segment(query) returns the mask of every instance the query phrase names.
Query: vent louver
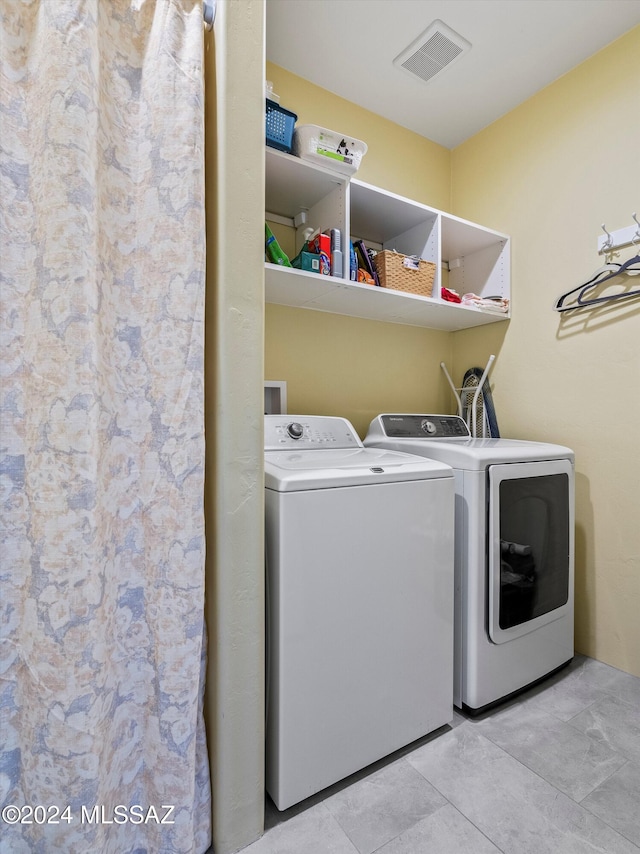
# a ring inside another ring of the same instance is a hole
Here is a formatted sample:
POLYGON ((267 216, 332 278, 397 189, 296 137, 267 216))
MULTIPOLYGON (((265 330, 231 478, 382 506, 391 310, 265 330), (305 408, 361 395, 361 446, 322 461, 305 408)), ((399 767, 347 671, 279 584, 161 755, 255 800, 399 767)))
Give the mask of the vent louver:
POLYGON ((428 82, 459 58, 471 48, 471 43, 465 39, 441 21, 436 19, 424 33, 420 36, 394 60, 393 64, 423 81, 428 82))

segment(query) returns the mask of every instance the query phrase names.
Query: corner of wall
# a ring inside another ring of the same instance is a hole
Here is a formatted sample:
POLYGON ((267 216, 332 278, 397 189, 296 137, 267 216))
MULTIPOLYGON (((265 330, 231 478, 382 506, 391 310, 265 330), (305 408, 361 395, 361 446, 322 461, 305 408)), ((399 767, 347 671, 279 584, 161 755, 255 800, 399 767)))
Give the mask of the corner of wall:
POLYGON ((264 255, 257 236, 264 228, 264 1, 254 0, 250 3, 218 3, 213 35, 207 42, 206 99, 207 300, 205 326, 206 350, 205 400, 206 462, 205 501, 207 547, 205 600, 209 638, 205 710, 211 769, 213 816, 213 841, 216 854, 231 854, 260 837, 264 826, 264 508, 262 419, 255 416, 263 410, 264 255))

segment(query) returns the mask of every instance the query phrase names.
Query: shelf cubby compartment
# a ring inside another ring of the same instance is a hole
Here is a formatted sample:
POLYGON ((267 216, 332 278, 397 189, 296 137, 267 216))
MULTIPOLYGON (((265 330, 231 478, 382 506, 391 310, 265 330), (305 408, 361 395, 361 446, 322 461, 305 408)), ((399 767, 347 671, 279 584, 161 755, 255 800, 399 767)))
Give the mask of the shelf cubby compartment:
POLYGON ((406 255, 415 255, 437 265, 432 297, 439 297, 440 279, 439 273, 440 265, 438 231, 438 212, 420 204, 356 180, 352 180, 350 186, 350 201, 349 210, 351 235, 363 239, 368 246, 396 251, 406 255))
POLYGON ((348 231, 348 217, 347 208, 348 178, 331 173, 322 167, 285 153, 266 148, 266 170, 265 197, 266 219, 295 227, 294 220, 302 212, 306 212, 306 223, 296 229, 296 254, 302 247, 304 230, 309 227, 323 231, 332 228, 339 228, 344 236, 348 231))
POLYGON ((460 294, 473 293, 484 298, 497 297, 509 299, 510 293, 510 249, 508 236, 442 212, 440 219, 442 260, 448 269, 448 286, 460 294))

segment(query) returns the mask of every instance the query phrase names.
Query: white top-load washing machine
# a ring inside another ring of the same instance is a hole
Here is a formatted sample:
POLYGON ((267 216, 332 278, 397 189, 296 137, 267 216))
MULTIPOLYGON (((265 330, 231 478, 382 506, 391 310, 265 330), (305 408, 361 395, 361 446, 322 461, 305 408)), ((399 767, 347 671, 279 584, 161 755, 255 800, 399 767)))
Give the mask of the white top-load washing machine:
POLYGON ((445 464, 386 450, 365 449, 350 422, 336 417, 265 415, 265 486, 268 651, 266 789, 281 811, 436 729, 452 720, 453 644, 453 538, 454 492, 453 471, 445 464))
POLYGON ((457 416, 406 414, 381 414, 371 423, 364 446, 403 451, 448 463, 454 470, 456 497, 454 680, 454 704, 474 714, 520 691, 569 663, 574 653, 574 454, 568 447, 531 441, 471 438, 465 421, 457 416))

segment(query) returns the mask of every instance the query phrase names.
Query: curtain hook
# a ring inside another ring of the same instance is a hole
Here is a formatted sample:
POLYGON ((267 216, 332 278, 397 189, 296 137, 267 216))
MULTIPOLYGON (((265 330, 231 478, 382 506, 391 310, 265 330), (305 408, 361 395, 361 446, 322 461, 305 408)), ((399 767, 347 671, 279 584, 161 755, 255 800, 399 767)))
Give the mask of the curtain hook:
POLYGON ((215 18, 216 10, 216 0, 203 0, 202 7, 203 5, 203 17, 205 29, 209 31, 212 30, 215 18))

